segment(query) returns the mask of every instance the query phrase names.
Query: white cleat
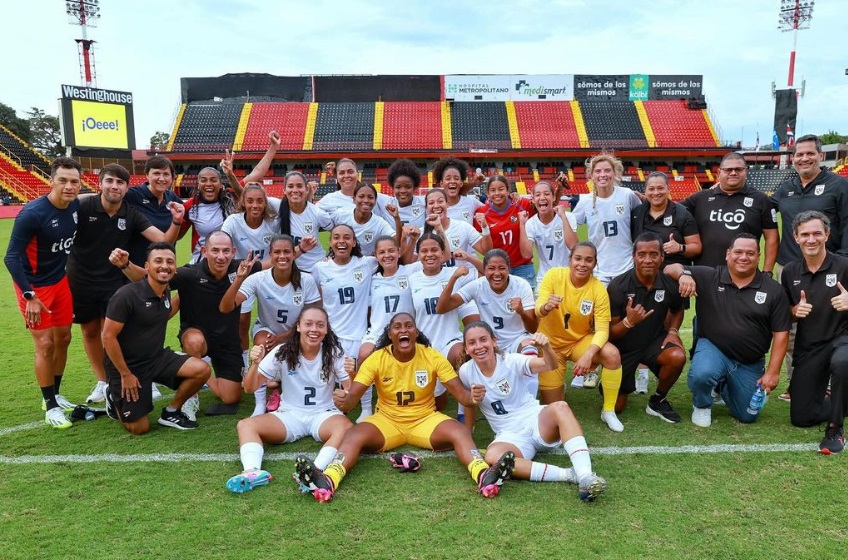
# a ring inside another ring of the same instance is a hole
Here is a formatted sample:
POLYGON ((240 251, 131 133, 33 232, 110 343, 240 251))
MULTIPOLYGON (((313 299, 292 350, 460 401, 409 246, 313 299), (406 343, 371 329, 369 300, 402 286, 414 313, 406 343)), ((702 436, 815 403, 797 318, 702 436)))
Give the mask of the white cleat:
POLYGON ((152 399, 154 401, 159 400, 162 398, 162 394, 159 389, 156 383, 152 383, 151 385, 152 399))
POLYGON ((97 382, 92 391, 85 401, 88 403, 98 403, 105 402, 106 397, 105 392, 108 387, 108 383, 104 381, 97 381, 97 382))
POLYGON ((186 400, 182 407, 183 413, 192 421, 196 422, 196 418, 197 414, 200 410, 200 404, 198 395, 194 394, 186 400))
POLYGON ((600 375, 598 370, 594 370, 587 373, 583 382, 583 388, 596 388, 600 380, 600 375))
POLYGON ((619 433, 624 431, 624 426, 617 417, 616 413, 613 411, 603 411, 601 414, 601 420, 608 426, 611 431, 619 433))

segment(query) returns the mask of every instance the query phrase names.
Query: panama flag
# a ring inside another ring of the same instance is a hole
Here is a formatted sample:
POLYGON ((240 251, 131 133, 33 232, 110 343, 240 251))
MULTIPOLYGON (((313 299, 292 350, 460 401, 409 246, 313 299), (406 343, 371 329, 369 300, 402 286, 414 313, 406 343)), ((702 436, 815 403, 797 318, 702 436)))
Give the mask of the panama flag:
POLYGON ((777 130, 773 131, 773 141, 772 146, 774 151, 778 151, 780 147, 780 143, 778 135, 776 131, 777 130))
POLYGON ((787 128, 786 132, 787 138, 787 147, 791 148, 792 147, 794 146, 795 142, 794 132, 792 130, 789 124, 787 122, 787 128))

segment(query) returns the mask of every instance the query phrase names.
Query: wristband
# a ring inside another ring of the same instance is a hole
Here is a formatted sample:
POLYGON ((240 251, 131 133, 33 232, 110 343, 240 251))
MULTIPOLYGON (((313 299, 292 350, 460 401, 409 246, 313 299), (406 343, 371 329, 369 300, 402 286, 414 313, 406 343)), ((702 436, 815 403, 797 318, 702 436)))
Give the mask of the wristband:
POLYGON ((685 243, 681 243, 680 245, 681 247, 680 254, 685 253, 686 249, 686 247, 685 243))
POLYGON ((671 328, 669 329, 668 330, 668 334, 672 334, 679 335, 679 330, 676 328, 671 328))
POLYGON ((488 225, 482 228, 481 229, 481 234, 486 236, 490 236, 490 229, 488 225))
POLYGON ((630 323, 628 319, 625 317, 622 321, 622 323, 626 328, 631 329, 632 329, 634 325, 630 323))
POLYGON ((172 224, 180 227, 184 224, 180 221, 173 220, 172 223, 172 224))

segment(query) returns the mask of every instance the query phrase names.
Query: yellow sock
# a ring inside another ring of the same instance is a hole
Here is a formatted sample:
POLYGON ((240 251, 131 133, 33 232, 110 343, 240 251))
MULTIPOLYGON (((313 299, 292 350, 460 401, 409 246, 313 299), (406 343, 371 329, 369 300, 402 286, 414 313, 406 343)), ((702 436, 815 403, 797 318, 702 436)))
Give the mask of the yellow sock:
POLYGON ((485 471, 489 466, 482 458, 475 458, 469 463, 467 467, 470 474, 475 483, 478 481, 481 472, 485 471))
POLYGON ((346 474, 346 470, 342 463, 334 461, 328 465, 324 471, 324 474, 333 481, 334 489, 337 489, 341 481, 346 474))
POLYGON ((601 384, 603 388, 603 411, 614 411, 622 378, 622 367, 611 369, 604 368, 601 378, 601 384))

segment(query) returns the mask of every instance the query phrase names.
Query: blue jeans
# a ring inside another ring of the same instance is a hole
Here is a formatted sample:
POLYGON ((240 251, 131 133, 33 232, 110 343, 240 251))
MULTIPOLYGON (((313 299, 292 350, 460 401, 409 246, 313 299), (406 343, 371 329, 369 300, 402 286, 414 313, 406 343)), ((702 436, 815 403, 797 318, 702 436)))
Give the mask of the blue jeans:
POLYGON ((725 381, 721 394, 732 416, 741 422, 746 423, 754 422, 758 415, 752 415, 747 412, 749 402, 756 389, 757 381, 764 373, 765 358, 751 364, 741 364, 727 357, 709 340, 699 337, 688 375, 688 384, 693 396, 693 406, 699 408, 711 408, 713 403, 711 392, 721 381, 725 381))
POLYGON ((520 277, 527 280, 531 287, 531 288, 535 289, 536 285, 536 273, 532 262, 527 264, 516 266, 511 269, 510 274, 520 277))

